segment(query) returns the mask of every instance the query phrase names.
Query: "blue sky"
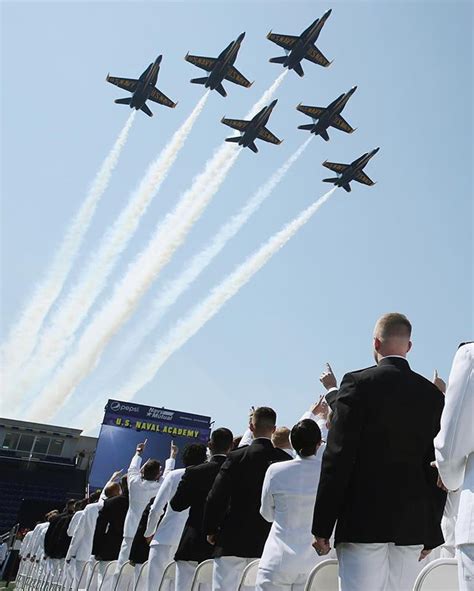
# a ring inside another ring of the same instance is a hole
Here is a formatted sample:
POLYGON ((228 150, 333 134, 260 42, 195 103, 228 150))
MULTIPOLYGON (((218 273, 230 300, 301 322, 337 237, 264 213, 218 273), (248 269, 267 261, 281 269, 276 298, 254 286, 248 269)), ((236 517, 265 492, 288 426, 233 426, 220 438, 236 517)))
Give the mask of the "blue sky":
MULTIPOLYGON (((473 337, 472 160, 472 4, 468 2, 106 2, 2 2, 2 224, 1 251, 3 336, 7 332, 48 264, 98 167, 130 111, 112 101, 126 94, 105 82, 106 73, 136 78, 160 52, 164 56, 157 86, 180 105, 172 111, 153 104, 154 119, 139 113, 111 184, 100 205, 68 286, 128 199, 148 165, 201 97, 203 88, 188 82, 201 72, 183 60, 186 51, 215 57, 238 33, 247 32, 236 66, 256 84, 248 90, 227 83, 228 99, 213 93, 170 175, 148 211, 110 283, 110 288, 148 239, 158 219, 169 210, 229 131, 218 122, 222 116, 242 117, 282 70, 267 60, 283 52, 265 38, 268 31, 297 34, 329 7, 334 8, 317 45, 333 63, 327 70, 305 61, 303 80, 290 71, 276 96, 279 100, 268 127, 284 141, 280 147, 262 143, 259 154, 243 153, 212 203, 130 321, 110 345, 100 364, 54 421, 67 425, 84 404, 111 395, 160 335, 252 251, 327 189, 322 160, 349 162, 370 148, 382 147, 366 171, 378 183, 372 188, 356 185, 349 196, 340 189, 307 226, 212 320, 168 361, 136 401, 210 415, 220 424, 242 431, 250 404, 274 405, 282 424, 292 424, 321 390, 316 379, 328 360, 338 374, 371 364, 371 331, 379 314, 395 310, 408 314, 414 325, 412 367, 429 376, 435 367, 446 377, 457 343, 473 337), (295 127, 309 121, 294 108, 299 102, 323 106, 355 84, 359 86, 343 115, 358 130, 350 136, 333 130, 329 144, 317 137, 265 205, 179 302, 128 367, 114 369, 114 356, 128 329, 143 319, 153 296, 272 173, 307 137, 295 127)), ((97 305, 111 295, 108 289, 97 305)))

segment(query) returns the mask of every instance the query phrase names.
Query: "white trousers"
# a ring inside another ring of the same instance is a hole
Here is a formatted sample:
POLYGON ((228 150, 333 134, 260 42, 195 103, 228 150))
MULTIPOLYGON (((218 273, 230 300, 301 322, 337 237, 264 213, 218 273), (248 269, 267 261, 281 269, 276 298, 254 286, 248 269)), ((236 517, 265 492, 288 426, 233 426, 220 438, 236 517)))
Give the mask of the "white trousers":
POLYGON ((403 546, 397 546, 392 543, 371 543, 367 544, 351 543, 341 543, 336 548, 339 564, 340 591, 411 591, 417 576, 424 564, 417 562, 423 545, 403 546))
POLYGON ((122 542, 118 559, 117 572, 123 564, 129 560, 130 551, 133 542, 133 538, 125 537, 122 542))
MULTIPOLYGON (((81 577, 86 561, 83 561, 75 559, 74 562, 74 566, 73 587, 73 591, 77 591, 81 577)), ((86 581, 86 577, 85 576, 84 581, 85 582, 86 581)), ((83 586, 84 586, 85 589, 85 583, 83 586)))
POLYGON ((457 547, 456 555, 458 562, 459 591, 474 591, 474 544, 464 544, 457 547))
POLYGON ((194 573, 198 563, 194 561, 176 561, 176 568, 175 591, 191 591, 191 586, 194 573))
MULTIPOLYGON (((176 546, 157 544, 151 544, 148 562, 148 568, 147 591, 156 591, 162 579, 163 573, 167 565, 172 562, 176 551, 176 546)), ((163 585, 163 591, 171 591, 170 582, 166 581, 163 585)))
MULTIPOLYGON (((237 591, 243 571, 247 565, 255 559, 230 556, 226 556, 214 559, 213 582, 212 591, 237 591)), ((251 589, 248 587, 242 587, 242 590, 251 589)))
POLYGON ((275 573, 271 571, 263 569, 259 569, 257 575, 255 591, 304 591, 305 584, 308 577, 308 573, 303 573, 296 576, 287 576, 282 572, 275 573))

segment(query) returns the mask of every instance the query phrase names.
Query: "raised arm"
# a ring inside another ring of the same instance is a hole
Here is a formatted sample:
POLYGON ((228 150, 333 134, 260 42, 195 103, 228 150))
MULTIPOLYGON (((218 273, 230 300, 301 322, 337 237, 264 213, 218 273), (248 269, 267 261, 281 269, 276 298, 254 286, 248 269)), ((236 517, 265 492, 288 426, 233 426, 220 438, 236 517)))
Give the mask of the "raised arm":
POLYGON ((437 465, 442 481, 449 490, 457 490, 463 483, 467 456, 474 452, 474 440, 472 423, 474 415, 474 345, 466 344, 458 350, 454 358, 445 398, 445 404, 441 420, 441 428, 435 439, 435 450, 437 465))
POLYGON ((195 495, 194 478, 193 472, 188 468, 181 479, 175 494, 171 500, 170 505, 173 510, 177 512, 181 512, 190 507, 195 495))
POLYGON ((148 518, 146 530, 144 534, 145 539, 153 536, 157 529, 160 518, 164 511, 166 504, 170 502, 173 488, 173 479, 171 474, 168 474, 164 479, 163 483, 159 490, 151 507, 148 518))

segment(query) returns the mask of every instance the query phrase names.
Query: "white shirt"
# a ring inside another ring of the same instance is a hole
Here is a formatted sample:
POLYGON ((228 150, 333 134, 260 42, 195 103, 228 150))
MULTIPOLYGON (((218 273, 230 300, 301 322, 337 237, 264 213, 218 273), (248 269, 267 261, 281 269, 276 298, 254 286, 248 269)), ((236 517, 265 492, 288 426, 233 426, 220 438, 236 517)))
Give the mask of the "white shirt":
POLYGON ((81 513, 80 518, 75 528, 69 548, 67 553, 66 560, 73 558, 82 561, 86 561, 90 559, 92 551, 94 533, 99 511, 102 507, 104 502, 101 498, 98 502, 89 504, 81 513))
POLYGON ((21 543, 19 552, 20 556, 24 558, 27 557, 30 552, 30 547, 32 539, 33 531, 34 530, 27 532, 21 543))
POLYGON ((317 455, 306 458, 297 457, 293 460, 281 462, 270 465, 265 476, 262 492, 260 513, 268 521, 273 523, 258 567, 276 573, 281 572, 293 576, 309 572, 318 561, 318 557, 311 545, 313 540, 311 530, 315 500, 320 477, 322 453, 319 449, 317 455))
POLYGON ((160 545, 178 546, 182 533, 189 514, 189 509, 179 512, 174 512, 169 503, 175 494, 185 470, 185 468, 173 470, 166 476, 151 508, 148 519, 145 537, 155 536, 150 545, 160 545), (165 514, 162 520, 158 525, 159 520, 167 503, 168 505, 165 514))
MULTIPOLYGON (((129 495, 129 508, 126 517, 124 527, 124 538, 130 538, 134 537, 144 510, 152 498, 156 496, 164 478, 160 476, 160 480, 150 481, 143 479, 140 469, 142 460, 141 455, 135 454, 130 464, 127 476, 129 495)), ((166 460, 164 476, 174 468, 175 460, 171 458, 166 460)))
POLYGON ((437 465, 442 481, 449 490, 461 489, 455 535, 456 545, 474 543, 474 387, 474 344, 470 343, 460 348, 455 355, 448 383, 445 399, 445 404, 441 419, 441 428, 434 441, 437 465))
POLYGON ((73 536, 78 523, 81 517, 83 510, 79 510, 81 511, 75 511, 68 526, 67 533, 68 536, 71 537, 73 536))

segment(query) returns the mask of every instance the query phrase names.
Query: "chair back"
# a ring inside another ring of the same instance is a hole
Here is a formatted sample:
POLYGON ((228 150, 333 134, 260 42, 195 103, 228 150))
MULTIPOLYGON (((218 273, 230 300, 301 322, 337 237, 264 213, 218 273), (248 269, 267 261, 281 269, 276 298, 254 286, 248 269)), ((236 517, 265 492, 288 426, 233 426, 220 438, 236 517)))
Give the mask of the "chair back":
POLYGON ((93 560, 88 560, 90 561, 85 562, 81 571, 81 573, 77 584, 73 584, 72 591, 85 591, 87 585, 89 572, 92 570, 93 560))
POLYGON ((176 562, 172 561, 165 568, 160 582, 158 587, 158 591, 162 591, 166 588, 165 585, 166 582, 175 581, 176 577, 176 562))
POLYGON ((149 562, 147 560, 141 567, 134 587, 134 591, 147 591, 147 583, 149 566, 149 562))
POLYGON ((242 588, 247 586, 254 587, 256 584, 256 579, 258 570, 259 562, 258 558, 247 565, 244 570, 241 577, 239 584, 238 591, 241 591, 242 588))
POLYGON ((116 576, 116 572, 118 561, 114 560, 109 562, 108 563, 104 570, 102 577, 98 576, 99 583, 98 584, 98 591, 112 591, 114 586, 116 576))
POLYGON ((422 569, 417 578, 414 586, 413 591, 458 591, 459 587, 458 578, 457 563, 456 559, 441 559, 434 560, 422 569))
POLYGON ((191 591, 199 591, 199 584, 212 584, 213 573, 214 565, 214 561, 211 559, 201 562, 196 568, 192 581, 191 587, 191 591))
POLYGON ((338 561, 334 559, 327 559, 317 564, 311 571, 304 589, 304 591, 339 591, 338 570, 338 561))
POLYGON ((85 591, 97 591, 98 587, 98 579, 99 561, 93 561, 86 580, 85 587, 85 591))
POLYGON ((112 589, 114 591, 132 591, 135 581, 135 568, 131 565, 130 561, 126 561, 120 568, 115 578, 114 583, 112 589))

